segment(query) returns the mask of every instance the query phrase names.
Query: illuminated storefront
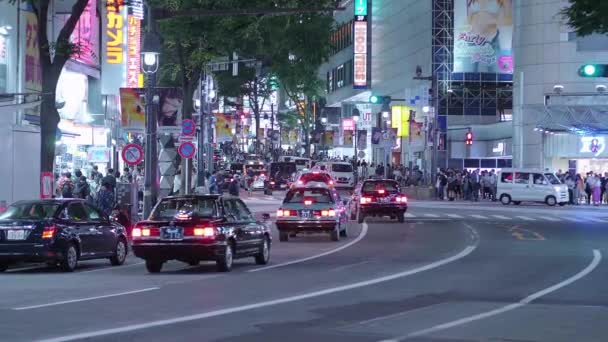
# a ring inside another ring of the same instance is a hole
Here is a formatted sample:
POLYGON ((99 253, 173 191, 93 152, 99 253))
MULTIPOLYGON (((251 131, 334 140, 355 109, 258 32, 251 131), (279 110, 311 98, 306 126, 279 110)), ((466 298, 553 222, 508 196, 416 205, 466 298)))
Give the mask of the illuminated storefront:
POLYGON ((544 159, 544 167, 556 171, 558 170, 574 172, 584 174, 591 171, 597 173, 603 173, 608 172, 608 151, 606 147, 608 136, 604 135, 578 135, 567 133, 536 132, 541 136, 543 147, 544 159))

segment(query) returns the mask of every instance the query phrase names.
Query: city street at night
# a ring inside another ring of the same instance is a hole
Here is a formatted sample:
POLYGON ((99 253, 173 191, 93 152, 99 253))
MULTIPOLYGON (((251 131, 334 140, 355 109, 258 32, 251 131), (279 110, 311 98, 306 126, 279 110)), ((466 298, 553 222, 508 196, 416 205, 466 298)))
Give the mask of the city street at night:
MULTIPOLYGON (((11 268, 2 277, 0 341, 69 341, 74 340, 103 341, 165 341, 170 340, 273 341, 285 338, 296 341, 602 341, 608 332, 602 322, 608 318, 606 287, 608 274, 605 262, 608 214, 582 209, 558 210, 523 207, 499 214, 473 206, 466 210, 443 205, 440 211, 427 204, 420 208, 414 202, 405 223, 400 224, 373 217, 361 225, 351 222, 350 237, 334 244, 324 235, 299 236, 286 242, 273 241, 271 263, 259 268, 250 260, 237 261, 231 274, 216 273, 211 263, 193 267, 177 262, 168 264, 161 274, 148 274, 139 258, 129 257, 124 266, 112 267, 105 262, 85 262, 71 275, 41 266, 11 268)), ((246 201, 256 213, 271 212, 281 203, 258 193, 246 201)))

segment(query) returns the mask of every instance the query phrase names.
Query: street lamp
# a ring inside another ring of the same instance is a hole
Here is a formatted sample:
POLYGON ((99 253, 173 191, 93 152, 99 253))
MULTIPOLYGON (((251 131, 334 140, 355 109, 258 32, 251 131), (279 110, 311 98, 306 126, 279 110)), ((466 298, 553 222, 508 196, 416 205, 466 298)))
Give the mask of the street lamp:
POLYGON ((323 125, 327 124, 327 119, 326 117, 322 117, 321 120, 321 122, 323 125))
POLYGON ((158 193, 157 178, 158 159, 157 148, 157 120, 155 104, 154 88, 156 81, 156 73, 159 67, 159 58, 161 46, 160 38, 156 33, 154 29, 151 6, 148 6, 148 15, 147 30, 144 36, 143 45, 141 50, 142 64, 142 71, 145 76, 145 116, 146 114, 145 127, 146 132, 145 139, 145 164, 144 187, 144 199, 143 218, 147 219, 151 212, 153 207, 156 202, 158 193))

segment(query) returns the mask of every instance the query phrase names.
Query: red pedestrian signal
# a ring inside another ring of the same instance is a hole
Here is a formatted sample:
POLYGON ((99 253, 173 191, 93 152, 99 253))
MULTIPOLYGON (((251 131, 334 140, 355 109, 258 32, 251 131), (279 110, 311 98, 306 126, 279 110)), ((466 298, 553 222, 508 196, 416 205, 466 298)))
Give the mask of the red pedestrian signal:
POLYGON ((465 136, 465 144, 468 145, 472 145, 473 143, 473 136, 472 132, 467 132, 465 136))

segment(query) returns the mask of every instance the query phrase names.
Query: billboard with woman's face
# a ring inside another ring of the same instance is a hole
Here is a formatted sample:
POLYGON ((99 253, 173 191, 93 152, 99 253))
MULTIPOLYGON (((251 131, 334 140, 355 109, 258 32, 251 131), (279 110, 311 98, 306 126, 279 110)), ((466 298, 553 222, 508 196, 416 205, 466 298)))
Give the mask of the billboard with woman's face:
POLYGON ((512 0, 454 0, 454 72, 475 72, 509 74, 513 74, 512 39, 513 26, 512 21, 512 0))

